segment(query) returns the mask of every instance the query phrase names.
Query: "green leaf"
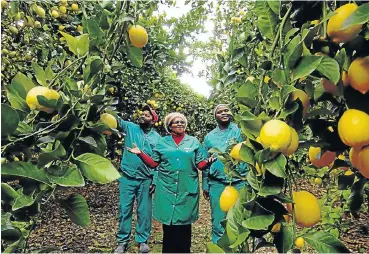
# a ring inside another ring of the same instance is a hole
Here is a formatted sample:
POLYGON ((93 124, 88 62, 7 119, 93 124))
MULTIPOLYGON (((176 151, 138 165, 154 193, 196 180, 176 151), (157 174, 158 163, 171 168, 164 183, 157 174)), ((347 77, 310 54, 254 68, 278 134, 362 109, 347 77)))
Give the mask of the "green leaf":
POLYGON ((88 32, 91 37, 91 38, 98 39, 104 37, 104 33, 101 29, 96 21, 92 19, 88 19, 90 20, 87 20, 87 28, 88 32))
POLYGON ((39 104, 43 106, 48 108, 52 108, 56 109, 57 108, 57 104, 58 100, 54 99, 49 99, 42 95, 37 95, 37 100, 39 104))
POLYGON ((13 200, 19 197, 19 195, 9 184, 5 183, 1 183, 1 199, 4 200, 13 200))
POLYGON ((53 71, 51 67, 52 63, 51 61, 50 61, 45 71, 47 81, 48 80, 49 80, 53 79, 56 75, 53 71))
POLYGON ((72 222, 78 225, 83 226, 87 226, 91 223, 90 218, 89 209, 86 201, 82 195, 78 194, 72 194, 65 200, 61 200, 59 201, 61 205, 66 211, 68 215, 72 222))
POLYGON ((255 163, 254 159, 254 155, 252 149, 247 146, 244 144, 242 144, 241 147, 240 152, 240 156, 241 160, 247 163, 254 165, 255 163))
POLYGON ((36 200, 32 197, 31 196, 25 195, 22 193, 20 193, 20 194, 16 200, 15 201, 12 207, 12 211, 15 211, 24 207, 28 207, 32 205, 35 201, 36 200))
POLYGON ((83 71, 84 81, 86 85, 89 81, 90 81, 93 76, 102 70, 104 66, 102 61, 100 57, 94 56, 90 57, 86 60, 86 66, 84 70, 83 71))
POLYGON ((44 170, 37 168, 36 166, 29 162, 22 162, 18 161, 20 162, 14 162, 3 164, 1 170, 1 174, 4 175, 17 176, 29 178, 49 185, 49 181, 45 174, 44 170))
POLYGON ((255 4, 256 10, 258 17, 258 27, 262 35, 271 40, 274 39, 276 29, 278 20, 278 17, 272 10, 268 5, 267 2, 261 1, 256 1, 255 4))
POLYGON ((20 249, 24 249, 23 248, 25 244, 25 240, 23 236, 21 236, 18 240, 14 242, 7 246, 7 248, 1 253, 13 253, 20 252, 16 250, 20 249))
POLYGON ((315 232, 309 233, 304 236, 303 237, 306 242, 315 250, 320 253, 350 253, 350 250, 341 242, 336 238, 330 234, 329 233, 320 231, 321 232, 315 232))
POLYGON ((274 243, 279 253, 287 253, 293 246, 293 235, 290 229, 282 223, 281 227, 280 232, 276 233, 274 239, 273 243, 274 243))
POLYGON ((6 136, 11 134, 16 130, 19 123, 19 116, 16 110, 13 109, 13 108, 6 104, 1 104, 1 136, 6 136))
POLYGON ((306 76, 310 74, 317 69, 323 57, 321 56, 303 56, 297 66, 292 70, 293 74, 293 81, 306 76))
POLYGON ((237 80, 237 76, 235 75, 231 75, 227 77, 224 82, 224 85, 227 86, 233 83, 237 80))
POLYGON ((364 188, 367 181, 367 179, 363 178, 361 178, 361 179, 353 184, 351 189, 351 193, 349 197, 348 198, 349 208, 352 213, 356 213, 359 212, 364 201, 364 188))
POLYGON ((355 25, 362 24, 363 24, 369 21, 369 3, 365 3, 361 5, 345 20, 341 26, 341 30, 348 28, 355 25))
POLYGON ((285 168, 287 164, 287 161, 284 155, 283 154, 279 154, 279 155, 271 160, 264 163, 264 167, 270 172, 274 175, 278 177, 285 178, 287 177, 285 170, 286 170, 285 168))
POLYGON ((78 140, 82 141, 87 144, 96 148, 97 148, 97 144, 94 138, 89 136, 85 136, 87 137, 79 137, 78 140))
POLYGON ((50 181, 55 183, 61 186, 70 187, 70 186, 77 187, 84 186, 85 182, 83 177, 80 171, 77 169, 76 165, 73 165, 68 167, 63 175, 59 176, 54 175, 47 172, 47 176, 50 181))
POLYGON ((267 1, 268 5, 272 10, 275 14, 279 15, 280 6, 281 4, 279 0, 277 1, 267 1))
POLYGON ((225 253, 222 248, 221 248, 217 245, 211 242, 207 242, 209 243, 206 243, 206 253, 225 253))
POLYGON ((65 80, 66 83, 68 88, 71 90, 79 90, 78 85, 76 81, 68 77, 66 77, 65 80))
POLYGON ((129 46, 129 50, 128 55, 130 60, 134 66, 141 68, 143 65, 143 59, 142 50, 143 49, 132 46, 129 46))
POLYGON ((29 112, 30 110, 27 104, 26 103, 25 99, 21 98, 21 96, 16 93, 11 92, 10 90, 6 89, 6 93, 8 100, 13 108, 18 109, 29 112))
POLYGON ((78 42, 79 40, 71 35, 67 33, 59 31, 63 36, 66 40, 68 44, 69 49, 74 55, 78 55, 78 50, 77 52, 78 46, 78 42))
POLYGON ((108 183, 117 179, 120 178, 120 174, 111 163, 110 160, 98 155, 90 153, 85 153, 75 158, 79 167, 82 171, 83 175, 92 181, 102 184, 108 183))
POLYGON ((36 62, 32 62, 32 67, 35 73, 35 76, 38 83, 43 86, 47 86, 46 74, 42 67, 39 66, 36 62))
POLYGON ((335 84, 337 84, 340 79, 340 69, 338 64, 337 61, 332 58, 324 56, 316 69, 318 71, 325 76, 335 84))
POLYGON ((25 100, 28 92, 34 87, 35 87, 35 85, 32 81, 32 80, 22 73, 20 72, 18 72, 16 76, 13 79, 10 86, 7 86, 8 90, 14 95, 18 95, 23 99, 25 100))
POLYGON ((262 182, 262 186, 261 186, 258 194, 261 196, 265 196, 276 195, 280 194, 284 185, 284 179, 276 176, 272 174, 268 171, 265 172, 264 181, 262 182))
POLYGON ((40 154, 38 161, 38 167, 41 168, 50 162, 54 161, 55 160, 59 160, 66 156, 66 151, 60 141, 56 141, 55 145, 54 146, 55 148, 51 151, 40 154))
POLYGON ((302 44, 301 35, 298 34, 298 35, 293 38, 289 43, 286 48, 286 50, 285 65, 289 67, 288 68, 292 69, 293 68, 300 57, 302 53, 303 49, 302 44))
POLYGON ((4 214, 2 211, 1 216, 1 236, 2 240, 15 241, 19 239, 22 235, 21 231, 17 228, 13 226, 10 219, 12 215, 8 212, 4 214))
POLYGON ((273 214, 269 214, 267 215, 254 215, 251 217, 243 221, 242 222, 242 226, 249 229, 260 230, 266 230, 272 223, 274 219, 274 215, 273 214))
POLYGON ((280 104, 283 105, 284 105, 285 102, 291 93, 297 89, 294 86, 290 85, 286 85, 284 86, 283 86, 281 91, 280 94, 280 104))
POLYGON ((88 53, 89 49, 89 38, 87 34, 82 34, 84 35, 81 35, 78 41, 77 51, 79 56, 83 56, 88 53))

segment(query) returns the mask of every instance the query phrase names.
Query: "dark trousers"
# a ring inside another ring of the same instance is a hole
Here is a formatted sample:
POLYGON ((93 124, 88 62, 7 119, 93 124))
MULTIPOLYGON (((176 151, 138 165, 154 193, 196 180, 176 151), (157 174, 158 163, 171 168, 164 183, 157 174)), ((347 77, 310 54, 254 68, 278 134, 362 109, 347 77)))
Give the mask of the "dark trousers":
POLYGON ((185 225, 167 225, 163 224, 163 242, 162 253, 190 253, 191 243, 191 224, 185 225))

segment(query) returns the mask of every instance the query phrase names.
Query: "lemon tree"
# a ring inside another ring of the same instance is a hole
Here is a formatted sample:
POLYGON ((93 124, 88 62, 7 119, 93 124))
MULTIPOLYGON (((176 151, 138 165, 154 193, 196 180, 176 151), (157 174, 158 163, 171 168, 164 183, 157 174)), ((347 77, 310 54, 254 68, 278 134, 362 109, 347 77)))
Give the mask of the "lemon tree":
POLYGON ((245 138, 241 145, 231 145, 226 152, 220 154, 220 159, 227 165, 229 177, 238 177, 248 182, 248 186, 241 190, 237 203, 228 211, 225 223, 225 233, 216 245, 211 243, 207 245, 207 252, 220 252, 219 248, 226 252, 252 252, 266 245, 273 245, 281 252, 291 251, 295 248, 305 249, 307 245, 319 252, 345 252, 349 250, 338 239, 344 227, 340 225, 344 210, 356 215, 366 208, 362 198, 368 193, 367 162, 364 158, 368 148, 366 121, 369 112, 366 74, 368 73, 367 63, 369 39, 368 35, 369 5, 341 2, 334 6, 329 2, 290 2, 268 1, 244 2, 231 1, 221 2, 217 14, 218 25, 215 30, 227 36, 221 43, 221 47, 215 50, 214 65, 210 72, 215 90, 212 96, 217 99, 226 98, 237 105, 238 113, 235 117, 241 127, 245 138), (312 184, 322 184, 330 190, 319 199, 307 190, 302 189, 295 181, 299 177, 310 178, 312 184), (248 177, 242 177, 234 168, 241 161, 247 163, 249 168, 248 177), (267 243, 254 246, 252 238, 266 236, 267 243), (343 206, 337 208, 334 204, 341 201, 343 206), (292 221, 287 221, 284 215, 292 216, 292 221), (239 10, 247 10, 243 16, 239 10), (302 228, 298 231, 296 224, 302 228))

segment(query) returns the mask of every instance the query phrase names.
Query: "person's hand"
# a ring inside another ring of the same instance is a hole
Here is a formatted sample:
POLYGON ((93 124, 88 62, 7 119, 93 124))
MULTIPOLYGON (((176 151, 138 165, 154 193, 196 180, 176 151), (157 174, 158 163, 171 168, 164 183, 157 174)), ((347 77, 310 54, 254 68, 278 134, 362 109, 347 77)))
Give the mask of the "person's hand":
POLYGON ((141 150, 139 149, 135 143, 133 143, 133 148, 126 147, 126 149, 130 152, 134 154, 139 155, 141 154, 141 150))
POLYGON ((205 200, 209 201, 210 199, 210 195, 208 190, 203 190, 203 196, 205 200))
POLYGON ((151 184, 149 190, 149 194, 151 195, 155 192, 156 186, 157 185, 151 184))
POLYGON ((217 160, 216 156, 215 158, 213 153, 207 160, 207 165, 209 166, 217 160))

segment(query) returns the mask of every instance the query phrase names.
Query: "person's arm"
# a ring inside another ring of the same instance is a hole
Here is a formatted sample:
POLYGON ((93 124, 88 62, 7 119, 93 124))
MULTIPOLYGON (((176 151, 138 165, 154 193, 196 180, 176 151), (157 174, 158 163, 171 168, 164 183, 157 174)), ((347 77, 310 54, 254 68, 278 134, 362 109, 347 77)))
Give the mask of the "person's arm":
POLYGON ((158 164, 160 163, 155 162, 151 157, 143 152, 142 152, 138 154, 138 156, 144 163, 146 165, 151 168, 155 168, 160 165, 158 164))
POLYGON ((129 125, 132 124, 131 122, 127 121, 124 120, 117 115, 115 117, 117 121, 118 125, 118 128, 120 131, 127 132, 129 125))
MULTIPOLYGON (((206 169, 202 171, 202 187, 203 191, 209 191, 209 169, 206 169)), ((208 153, 209 147, 208 136, 206 136, 204 142, 204 144, 203 149, 204 149, 206 153, 208 153)))

